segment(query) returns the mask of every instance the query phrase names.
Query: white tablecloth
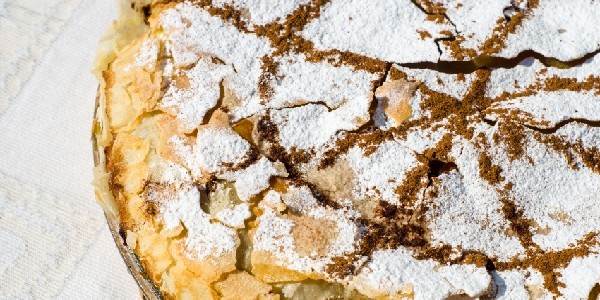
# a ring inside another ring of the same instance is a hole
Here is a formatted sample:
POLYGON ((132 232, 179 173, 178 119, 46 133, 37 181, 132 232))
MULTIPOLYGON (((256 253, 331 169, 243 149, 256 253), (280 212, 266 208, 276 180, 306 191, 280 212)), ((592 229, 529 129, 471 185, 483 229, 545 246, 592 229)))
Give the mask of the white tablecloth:
POLYGON ((110 0, 0 0, 0 299, 140 299, 140 294, 113 243, 100 208, 95 202, 91 185, 93 161, 90 140, 90 129, 97 83, 90 71, 98 39, 116 15, 115 2, 110 0))

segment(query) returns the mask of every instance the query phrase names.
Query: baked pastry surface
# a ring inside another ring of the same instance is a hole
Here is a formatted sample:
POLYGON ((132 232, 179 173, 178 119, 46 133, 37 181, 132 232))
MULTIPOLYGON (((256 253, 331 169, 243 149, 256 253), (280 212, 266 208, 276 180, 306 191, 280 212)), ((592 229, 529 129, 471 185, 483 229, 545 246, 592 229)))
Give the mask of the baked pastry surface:
POLYGON ((600 3, 578 0, 567 6, 558 1, 434 1, 292 0, 274 4, 263 1, 121 1, 121 15, 101 44, 97 70, 101 84, 94 133, 101 154, 95 180, 97 196, 109 216, 117 219, 125 239, 165 298, 184 299, 402 299, 441 299, 463 297, 497 299, 587 299, 600 293, 600 57, 600 33, 591 26, 580 28, 581 22, 592 24, 600 17, 600 3))

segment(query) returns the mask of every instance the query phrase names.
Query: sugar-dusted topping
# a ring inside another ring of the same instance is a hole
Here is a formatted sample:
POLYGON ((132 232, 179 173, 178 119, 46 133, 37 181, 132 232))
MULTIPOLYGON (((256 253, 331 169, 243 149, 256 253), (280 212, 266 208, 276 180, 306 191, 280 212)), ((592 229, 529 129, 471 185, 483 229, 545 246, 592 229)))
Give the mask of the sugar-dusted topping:
POLYGON ((231 66, 215 63, 212 58, 206 56, 199 59, 191 69, 187 70, 176 70, 171 79, 163 97, 158 104, 160 108, 176 116, 181 123, 186 132, 190 132, 194 130, 203 123, 206 113, 216 105, 221 93, 220 85, 224 77, 233 73, 231 66))
POLYGON ((225 22, 219 17, 210 15, 207 11, 188 2, 178 3, 174 8, 165 10, 160 17, 160 25, 168 32, 166 36, 168 49, 172 55, 177 66, 185 66, 193 64, 205 53, 209 53, 233 68, 235 72, 225 78, 224 85, 232 90, 243 105, 231 109, 232 113, 236 119, 256 113, 260 107, 260 99, 258 91, 258 85, 261 73, 261 58, 270 54, 273 50, 266 39, 247 33, 242 33, 235 27, 225 22))
POLYGON ((526 51, 531 50, 547 57, 551 57, 564 61, 573 60, 595 51, 600 47, 600 34, 591 26, 578 26, 579 22, 586 24, 593 21, 600 13, 600 8, 592 1, 580 0, 565 7, 560 0, 538 1, 457 1, 435 0, 430 2, 424 1, 424 9, 430 13, 443 13, 446 18, 455 25, 457 34, 451 39, 439 41, 443 60, 469 60, 481 55, 499 56, 509 58, 515 57, 526 51))
POLYGON ((210 127, 199 128, 195 145, 188 144, 182 137, 174 136, 169 139, 169 143, 173 148, 175 153, 192 173, 195 179, 200 179, 206 176, 206 173, 218 173, 223 172, 229 168, 242 163, 245 159, 251 148, 250 144, 230 128, 226 127, 210 127))
POLYGON ((462 265, 450 265, 440 266, 436 271, 442 276, 457 290, 459 294, 465 294, 471 297, 477 297, 487 295, 491 286, 491 276, 485 268, 479 267, 469 264, 462 265))
POLYGON ((577 31, 574 27, 598 14, 598 6, 580 1, 557 12, 558 1, 499 1, 484 4, 473 1, 367 1, 288 1, 274 6, 258 1, 213 0, 150 5, 149 31, 104 74, 111 124, 131 124, 140 140, 140 148, 123 146, 125 132, 117 131, 107 168, 114 173, 111 181, 115 196, 132 189, 128 182, 140 172, 151 173, 139 181, 148 213, 163 221, 165 229, 187 227, 184 248, 190 258, 202 259, 227 254, 232 262, 240 242, 235 229, 248 227, 253 260, 240 263, 257 265, 254 275, 261 279, 294 281, 307 277, 348 284, 370 297, 442 298, 459 294, 478 297, 497 290, 496 297, 510 299, 530 296, 580 298, 597 278, 598 239, 600 211, 596 201, 600 191, 600 132, 598 128, 599 59, 590 53, 599 49, 598 36, 589 25, 577 31), (206 184, 211 203, 200 209, 200 190, 206 184), (164 122, 156 135, 146 123, 156 118, 164 122), (126 110, 132 98, 140 114, 132 117, 126 110), (515 66, 517 59, 491 59, 485 56, 523 57, 532 55, 515 66), (543 55, 564 59, 584 58, 562 63, 543 55), (218 185, 236 188, 221 192, 218 185), (441 59, 473 62, 435 62, 441 59), (282 272, 268 274, 271 267, 282 272))
POLYGON ((247 0, 243 1, 237 0, 213 0, 212 4, 217 7, 224 7, 229 5, 242 12, 242 17, 248 20, 250 24, 263 25, 275 21, 279 21, 284 18, 296 8, 300 5, 308 3, 310 0, 282 0, 270 2, 269 1, 253 0, 247 0))
POLYGON ((486 90, 486 96, 493 98, 498 98, 504 95, 519 94, 523 92, 528 88, 539 82, 540 77, 546 77, 546 72, 551 71, 557 72, 553 69, 548 70, 542 63, 533 57, 529 57, 521 61, 512 68, 501 68, 495 69, 490 76, 486 90), (539 72, 545 69, 543 73, 539 72))
POLYGON ((572 119, 583 119, 591 121, 600 121, 600 82, 597 76, 597 70, 600 66, 600 59, 593 57, 588 59, 579 66, 567 69, 548 68, 533 58, 525 59, 512 69, 499 69, 492 73, 488 84, 487 95, 504 101, 498 102, 491 106, 486 117, 491 120, 495 120, 499 114, 505 114, 505 111, 514 111, 524 123, 541 128, 551 128, 562 122, 572 119))
POLYGON ((226 172, 218 177, 226 180, 233 181, 238 197, 243 201, 247 201, 262 191, 269 187, 270 179, 275 176, 282 177, 287 177, 288 175, 284 165, 279 162, 272 162, 268 159, 262 156, 259 160, 245 168, 239 170, 226 172))
MULTIPOLYGON (((278 251, 279 260, 286 260, 298 256, 293 249, 294 241, 291 231, 294 224, 292 220, 279 217, 274 210, 267 207, 263 207, 264 211, 262 215, 257 218, 258 224, 253 240, 253 251, 262 251, 273 252, 278 251)), ((296 268, 305 268, 302 262, 296 261, 297 265, 296 268)))
MULTIPOLYGON (((499 20, 505 23, 505 12, 510 14, 509 10, 514 9, 512 4, 516 1, 507 0, 491 1, 478 1, 434 0, 430 3, 437 5, 442 5, 445 15, 455 26, 457 33, 454 41, 440 41, 439 44, 442 50, 441 59, 446 61, 463 60, 468 60, 475 57, 485 42, 492 37, 493 31, 498 25, 499 20)), ((429 9, 434 10, 433 6, 429 9)))
POLYGON ((223 127, 213 124, 201 126, 198 131, 195 145, 191 145, 183 138, 176 136, 170 137, 169 142, 175 154, 191 172, 194 178, 203 182, 209 180, 211 176, 233 182, 240 200, 247 201, 268 187, 270 178, 274 176, 287 177, 285 166, 279 162, 272 162, 268 159, 259 155, 257 151, 244 139, 229 127, 223 127))
POLYGON ((162 12, 159 19, 159 25, 163 27, 166 32, 167 47, 173 56, 177 66, 184 66, 194 64, 204 53, 209 53, 232 65, 236 71, 243 76, 236 76, 238 80, 245 80, 252 81, 257 80, 260 73, 260 58, 270 53, 271 49, 266 39, 240 32, 237 28, 225 22, 217 16, 213 16, 207 11, 186 1, 176 5, 172 8, 162 12))
POLYGON ((308 61, 304 55, 287 55, 265 60, 271 56, 272 49, 266 39, 249 33, 242 32, 216 16, 212 16, 204 10, 186 2, 177 5, 174 9, 167 9, 161 16, 161 25, 171 32, 167 37, 167 47, 171 52, 177 65, 188 65, 197 60, 204 53, 210 53, 233 68, 236 72, 225 77, 223 84, 233 94, 224 98, 233 120, 238 120, 256 113, 267 108, 281 108, 314 102, 325 103, 331 110, 344 104, 351 105, 355 102, 364 103, 367 97, 370 101, 373 81, 377 79, 379 75, 345 66, 334 66, 329 63, 308 61))
POLYGON ((325 207, 318 203, 317 199, 313 195, 311 190, 306 186, 297 187, 293 186, 282 196, 282 200, 287 206, 291 210, 296 213, 304 214, 310 218, 328 220, 334 222, 337 232, 336 231, 337 238, 331 242, 327 250, 327 254, 331 257, 340 256, 351 253, 355 248, 355 243, 359 235, 359 228, 353 221, 357 216, 353 210, 345 208, 334 209, 325 207))
MULTIPOLYGON (((444 93, 457 98, 462 97, 468 90, 472 83, 476 78, 475 73, 461 74, 448 74, 429 69, 418 69, 405 67, 398 65, 393 65, 394 71, 390 72, 393 74, 398 72, 400 76, 404 77, 407 81, 422 83, 428 88, 434 91, 444 93)), ((390 79, 395 79, 390 76, 390 79)))
POLYGON ((442 267, 436 262, 432 260, 416 260, 410 251, 402 249, 378 250, 372 255, 371 260, 364 265, 357 275, 352 278, 349 284, 366 295, 374 298, 388 296, 396 298, 408 297, 413 294, 414 299, 444 299, 451 295, 464 293, 472 297, 485 294, 488 289, 491 278, 484 268, 476 268, 472 266, 442 267))
POLYGON ((496 299, 501 300, 524 299, 552 299, 549 292, 543 287, 543 278, 539 272, 530 268, 522 270, 506 271, 493 271, 492 274, 493 279, 496 286, 496 299))
MULTIPOLYGON (((581 145, 582 149, 600 149, 600 127, 583 126, 585 125, 580 122, 575 121, 570 123, 565 124, 559 128, 554 132, 555 136, 560 137, 564 141, 573 145, 577 144, 581 145)), ((587 166, 586 165, 581 162, 577 162, 579 167, 587 166)))
POLYGON ((470 174, 479 174, 479 167, 476 160, 467 158, 477 156, 476 151, 473 147, 466 146, 456 150, 459 154, 455 159, 459 172, 455 170, 437 177, 440 182, 435 185, 437 194, 433 201, 431 209, 426 212, 433 242, 438 241, 467 250, 477 250, 505 261, 524 252, 517 238, 509 236, 505 233, 509 230, 509 225, 502 214, 502 204, 498 200, 499 196, 495 190, 490 188, 487 182, 477 176, 470 176, 470 174))
POLYGON ((548 67, 535 58, 526 58, 514 67, 509 69, 502 68, 496 69, 491 74, 487 85, 486 96, 494 98, 510 98, 537 93, 549 93, 563 89, 588 91, 593 90, 598 91, 600 87, 598 83, 598 70, 600 67, 600 58, 594 55, 575 67, 563 69, 559 68, 548 67))
MULTIPOLYGON (((569 162, 562 153, 553 151, 553 146, 539 142, 551 138, 556 134, 549 134, 542 136, 531 130, 525 130, 524 140, 527 144, 524 157, 510 161, 504 147, 493 144, 489 151, 489 155, 494 158, 494 163, 498 165, 506 182, 512 182, 512 188, 509 193, 510 197, 514 199, 515 205, 523 210, 523 216, 531 221, 532 241, 544 250, 557 250, 569 248, 585 237, 588 233, 600 231, 600 225, 596 221, 600 216, 600 208, 597 202, 597 197, 600 193, 600 174, 584 164, 580 155, 573 155, 570 159, 575 168, 569 162)), ((586 126, 577 125, 571 129, 582 132, 586 130, 586 126)))
MULTIPOLYGON (((534 58, 530 57, 520 61, 517 65, 512 68, 501 68, 495 69, 490 76, 486 92, 486 96, 493 98, 499 97, 503 94, 516 94, 525 90, 533 85, 541 79, 546 78, 546 73, 540 73, 541 70, 546 69, 546 72, 560 73, 566 71, 571 72, 575 71, 569 69, 563 70, 551 68, 546 68, 541 62, 534 58)), ((576 72, 581 68, 576 68, 576 72)))
POLYGON ((160 183, 164 183, 171 184, 179 182, 191 182, 191 177, 188 170, 182 166, 176 163, 169 161, 165 161, 161 159, 157 156, 151 156, 155 159, 150 160, 149 165, 151 172, 151 181, 160 183))
POLYGON ((270 119, 278 128, 278 136, 281 146, 289 150, 293 147, 300 149, 307 149, 320 146, 327 142, 338 132, 343 130, 348 131, 357 129, 369 120, 369 108, 372 98, 364 98, 346 102, 343 106, 333 110, 328 109, 325 105, 319 104, 309 104, 293 108, 287 108, 270 111, 270 119))
POLYGON ((564 61, 573 60, 595 51, 600 48, 600 32, 593 26, 583 26, 579 24, 593 24, 600 14, 600 5, 594 1, 582 0, 573 1, 567 6, 560 0, 539 1, 536 7, 531 9, 523 19, 521 25, 516 27, 513 32, 505 38, 505 47, 498 52, 499 57, 514 57, 525 50, 532 50, 547 57, 552 57, 564 61))
POLYGON ((244 228, 244 224, 245 220, 251 217, 251 214, 249 204, 245 203, 241 203, 230 208, 223 209, 215 214, 215 218, 225 225, 235 228, 244 228))
POLYGON ((280 193, 273 190, 269 190, 264 196, 262 200, 259 204, 259 207, 263 208, 268 207, 275 210, 275 211, 280 212, 284 211, 286 208, 285 204, 282 202, 281 195, 280 193))
POLYGON ((403 182, 408 171, 422 164, 417 159, 416 154, 396 141, 388 141, 381 144, 373 153, 365 154, 365 151, 359 147, 352 148, 345 157, 356 174, 356 180, 354 183, 354 196, 358 199, 377 198, 381 198, 390 203, 394 204, 398 204, 398 196, 396 193, 397 186, 403 182))
POLYGON ((495 111, 502 110, 515 111, 523 117, 525 123, 541 128, 550 128, 554 127, 559 123, 572 119, 577 119, 593 121, 600 121, 600 96, 591 91, 558 91, 549 93, 539 93, 532 95, 520 97, 512 100, 501 102, 490 107, 490 112, 487 116, 488 119, 496 119, 495 111))
POLYGON ((438 128, 435 130, 421 130, 417 129, 409 130, 406 135, 405 139, 401 141, 402 145, 416 153, 422 154, 428 149, 434 148, 446 136, 452 133, 444 128, 438 128))
POLYGON ((335 67, 324 62, 316 63, 306 62, 303 56, 292 56, 283 58, 278 68, 278 73, 281 77, 276 76, 271 79, 272 95, 270 102, 265 106, 276 109, 270 111, 271 122, 279 128, 279 142, 287 151, 291 148, 304 149, 321 146, 328 141, 338 132, 344 130, 348 131, 357 129, 369 120, 369 107, 373 97, 372 86, 378 75, 344 66, 335 67))
POLYGON ((525 283, 523 272, 524 271, 516 270, 514 271, 502 271, 504 272, 495 271, 491 272, 492 279, 495 286, 495 293, 496 299, 506 300, 517 299, 529 299, 529 294, 526 288, 525 283))
POLYGON ((148 189, 148 201, 156 202, 160 210, 160 216, 164 223, 165 229, 172 229, 182 224, 187 230, 187 235, 185 238, 185 254, 192 258, 202 260, 208 257, 218 257, 222 255, 234 253, 239 243, 236 231, 220 223, 212 223, 210 215, 206 214, 200 207, 200 193, 199 188, 188 183, 178 183, 170 185, 150 185, 148 189))
POLYGON ((484 136, 471 142, 463 141, 451 150, 448 157, 457 165, 457 170, 438 176, 432 183, 433 205, 427 212, 429 227, 434 240, 468 249, 478 250, 505 262, 526 253, 533 259, 539 255, 553 257, 555 266, 564 263, 553 251, 565 251, 574 245, 579 245, 577 255, 585 255, 588 234, 599 231, 598 225, 592 221, 600 217, 600 211, 595 204, 596 195, 600 192, 597 183, 600 177, 593 165, 585 164, 586 155, 594 156, 593 152, 599 144, 593 140, 598 130, 576 123, 566 125, 554 134, 542 135, 532 130, 524 130, 525 153, 517 159, 511 159, 505 145, 494 142, 494 136, 499 135, 497 128, 481 125, 476 129, 475 136, 484 136), (585 146, 566 146, 571 152, 552 151, 560 144, 544 144, 540 142, 546 139, 557 139, 555 136, 568 135, 575 138, 574 142, 585 142, 585 146), (488 144, 484 153, 479 147, 480 143, 488 144), (563 155, 571 155, 567 161, 563 155), (573 189, 578 193, 573 196, 573 189))
POLYGON ((356 70, 348 66, 334 66, 326 62, 308 62, 303 55, 292 55, 277 58, 277 73, 269 79, 272 89, 272 95, 268 104, 269 108, 280 108, 318 102, 325 104, 329 109, 334 109, 344 105, 351 105, 356 102, 361 103, 368 102, 372 97, 373 81, 377 80, 379 74, 375 74, 362 70, 356 70))
MULTIPOLYGON (((253 240, 253 251, 270 253, 276 259, 276 263, 289 269, 305 273, 315 272, 324 276, 330 276, 326 271, 327 266, 332 263, 333 258, 349 254, 355 250, 355 242, 359 234, 357 225, 351 219, 354 214, 346 209, 337 210, 319 205, 308 187, 304 186, 296 187, 291 185, 287 192, 279 196, 292 212, 292 216, 282 215, 270 207, 271 203, 261 206, 265 212, 256 219, 258 224, 253 240), (324 252, 317 255, 313 253, 300 253, 302 248, 323 243, 324 252), (334 227, 320 228, 310 228, 311 224, 320 221, 326 221, 333 222, 334 227), (314 241, 315 236, 306 236, 313 231, 324 236, 314 241), (336 237, 332 240, 325 240, 321 239, 327 236, 336 237), (300 235, 302 241, 297 240, 300 235)), ((272 190, 270 198, 276 197, 272 190)), ((275 202, 274 198, 268 202, 275 202)))
POLYGON ((348 51, 392 62, 407 62, 438 61, 439 55, 434 39, 446 37, 452 34, 454 30, 450 23, 443 20, 439 24, 436 19, 432 20, 409 0, 396 1, 392 0, 379 1, 376 6, 367 1, 355 0, 350 1, 334 0, 323 8, 319 18, 310 22, 302 32, 302 36, 313 41, 316 47, 323 50, 334 48, 343 51, 348 51), (430 37, 422 40, 420 32, 427 32, 430 37))
POLYGON ((311 191, 308 187, 304 186, 297 187, 293 186, 285 193, 280 195, 281 201, 289 207, 293 212, 298 213, 307 213, 314 208, 318 208, 318 201, 313 195, 311 191))
POLYGON ((594 286, 600 283, 600 255, 597 251, 596 253, 597 254, 582 258, 576 258, 571 261, 567 267, 559 271, 562 276, 558 279, 566 286, 559 288, 564 299, 588 299, 594 286))
POLYGON ((468 91, 476 77, 476 73, 464 74, 448 74, 429 69, 417 69, 405 67, 398 65, 393 65, 386 82, 390 82, 395 80, 402 79, 412 83, 416 83, 417 86, 408 102, 411 109, 411 115, 409 120, 417 120, 430 115, 430 112, 424 109, 422 102, 433 95, 438 94, 443 96, 447 95, 460 100, 468 91))
POLYGON ((143 68, 147 70, 153 71, 157 62, 160 49, 160 42, 156 39, 146 39, 143 43, 135 60, 135 66, 143 68))

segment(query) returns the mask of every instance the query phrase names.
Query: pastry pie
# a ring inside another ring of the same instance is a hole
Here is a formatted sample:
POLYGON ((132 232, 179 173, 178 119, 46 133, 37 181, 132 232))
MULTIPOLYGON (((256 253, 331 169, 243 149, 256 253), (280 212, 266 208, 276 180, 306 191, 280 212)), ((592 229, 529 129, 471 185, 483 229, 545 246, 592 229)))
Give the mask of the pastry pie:
POLYGON ((484 1, 468 0, 288 0, 282 1, 240 0, 120 1, 121 14, 101 43, 96 70, 100 83, 94 134, 99 156, 95 181, 97 197, 109 217, 118 221, 122 237, 146 270, 152 282, 165 299, 597 299, 600 289, 600 60, 599 1, 505 0, 484 1))

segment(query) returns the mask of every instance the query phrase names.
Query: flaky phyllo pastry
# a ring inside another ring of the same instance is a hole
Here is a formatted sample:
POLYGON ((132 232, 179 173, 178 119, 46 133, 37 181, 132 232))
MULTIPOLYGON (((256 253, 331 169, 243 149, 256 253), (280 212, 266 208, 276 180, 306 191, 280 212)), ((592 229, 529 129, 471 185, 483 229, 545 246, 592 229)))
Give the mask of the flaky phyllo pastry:
POLYGON ((596 299, 600 291, 600 33, 600 2, 593 0, 486 1, 466 0, 279 0, 120 1, 120 16, 101 42, 96 70, 101 83, 94 132, 99 154, 95 180, 97 197, 110 218, 118 221, 121 234, 165 299, 596 299))

